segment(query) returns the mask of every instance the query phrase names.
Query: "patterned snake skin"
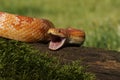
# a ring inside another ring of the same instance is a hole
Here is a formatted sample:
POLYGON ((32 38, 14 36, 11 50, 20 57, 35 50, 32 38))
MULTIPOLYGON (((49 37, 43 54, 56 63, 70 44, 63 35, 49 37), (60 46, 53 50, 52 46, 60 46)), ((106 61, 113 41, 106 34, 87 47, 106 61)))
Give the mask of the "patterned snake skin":
POLYGON ((0 37, 2 37, 16 40, 20 41, 29 42, 46 41, 48 40, 48 38, 47 31, 51 28, 55 27, 54 26, 50 21, 43 19, 32 18, 23 16, 20 16, 16 15, 3 12, 0 12, 0 37))
POLYGON ((85 40, 85 32, 81 30, 72 28, 60 29, 62 28, 55 28, 53 24, 49 20, 43 19, 32 18, 23 16, 16 15, 3 12, 0 12, 0 37, 9 38, 7 39, 12 39, 25 42, 36 42, 40 41, 45 42, 50 41, 49 44, 49 49, 53 50, 57 50, 61 48, 63 45, 68 44, 75 44, 82 45, 82 44, 85 40))

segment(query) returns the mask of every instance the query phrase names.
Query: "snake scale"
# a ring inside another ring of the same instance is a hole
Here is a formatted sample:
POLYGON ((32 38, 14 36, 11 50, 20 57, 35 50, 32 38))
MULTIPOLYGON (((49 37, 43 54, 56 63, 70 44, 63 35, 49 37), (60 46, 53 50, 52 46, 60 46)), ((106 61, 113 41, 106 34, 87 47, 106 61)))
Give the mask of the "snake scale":
POLYGON ((0 12, 0 37, 9 38, 7 39, 12 39, 25 42, 33 42, 46 41, 50 41, 49 45, 49 49, 53 50, 57 50, 63 46, 65 44, 77 44, 81 45, 84 41, 85 39, 85 35, 84 31, 72 28, 68 28, 64 29, 60 28, 55 28, 52 22, 48 20, 44 19, 33 18, 25 16, 21 16, 17 15, 4 12, 0 12))

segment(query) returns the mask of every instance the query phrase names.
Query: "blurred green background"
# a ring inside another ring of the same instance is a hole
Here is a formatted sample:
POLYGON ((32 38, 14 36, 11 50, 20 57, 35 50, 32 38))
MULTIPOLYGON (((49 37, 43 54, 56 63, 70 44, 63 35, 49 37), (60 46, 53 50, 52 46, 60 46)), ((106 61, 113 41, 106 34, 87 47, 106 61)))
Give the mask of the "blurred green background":
POLYGON ((39 18, 44 18, 48 19, 54 23, 56 27, 61 27, 63 28, 68 27, 72 27, 84 30, 86 33, 86 40, 84 44, 84 46, 91 47, 95 47, 109 49, 120 51, 120 0, 0 0, 0 11, 8 12, 10 13, 22 15, 39 18))

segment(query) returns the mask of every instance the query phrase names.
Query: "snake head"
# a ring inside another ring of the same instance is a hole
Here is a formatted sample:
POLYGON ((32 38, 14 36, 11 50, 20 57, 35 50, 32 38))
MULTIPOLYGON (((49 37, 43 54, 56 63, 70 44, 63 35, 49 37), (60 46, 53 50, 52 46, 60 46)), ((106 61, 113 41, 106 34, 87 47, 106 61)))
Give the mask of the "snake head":
POLYGON ((50 28, 48 31, 49 36, 50 34, 50 40, 49 49, 53 50, 57 50, 63 46, 63 45, 68 44, 75 44, 80 45, 84 42, 85 38, 85 34, 84 31, 72 28, 68 28, 64 29, 60 28, 50 28))
POLYGON ((81 30, 72 28, 67 28, 66 30, 69 36, 68 37, 68 43, 71 44, 75 44, 79 45, 83 44, 83 43, 85 40, 85 32, 81 30))

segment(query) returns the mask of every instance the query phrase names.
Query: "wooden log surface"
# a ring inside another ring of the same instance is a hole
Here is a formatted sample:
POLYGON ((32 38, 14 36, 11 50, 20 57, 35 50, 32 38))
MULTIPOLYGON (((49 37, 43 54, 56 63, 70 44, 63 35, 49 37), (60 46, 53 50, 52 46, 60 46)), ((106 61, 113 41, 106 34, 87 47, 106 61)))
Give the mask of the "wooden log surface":
POLYGON ((120 78, 120 52, 109 50, 108 50, 97 48, 83 47, 85 46, 81 47, 69 46, 65 46, 65 47, 61 49, 56 51, 52 51, 48 49, 48 45, 46 44, 36 43, 32 43, 29 45, 31 45, 37 49, 40 50, 41 53, 47 53, 54 56, 58 57, 61 62, 61 63, 65 63, 65 64, 69 62, 81 59, 82 61, 82 65, 86 65, 88 66, 87 71, 89 71, 93 73, 95 73, 95 74, 97 78, 97 80, 119 80, 120 78))

